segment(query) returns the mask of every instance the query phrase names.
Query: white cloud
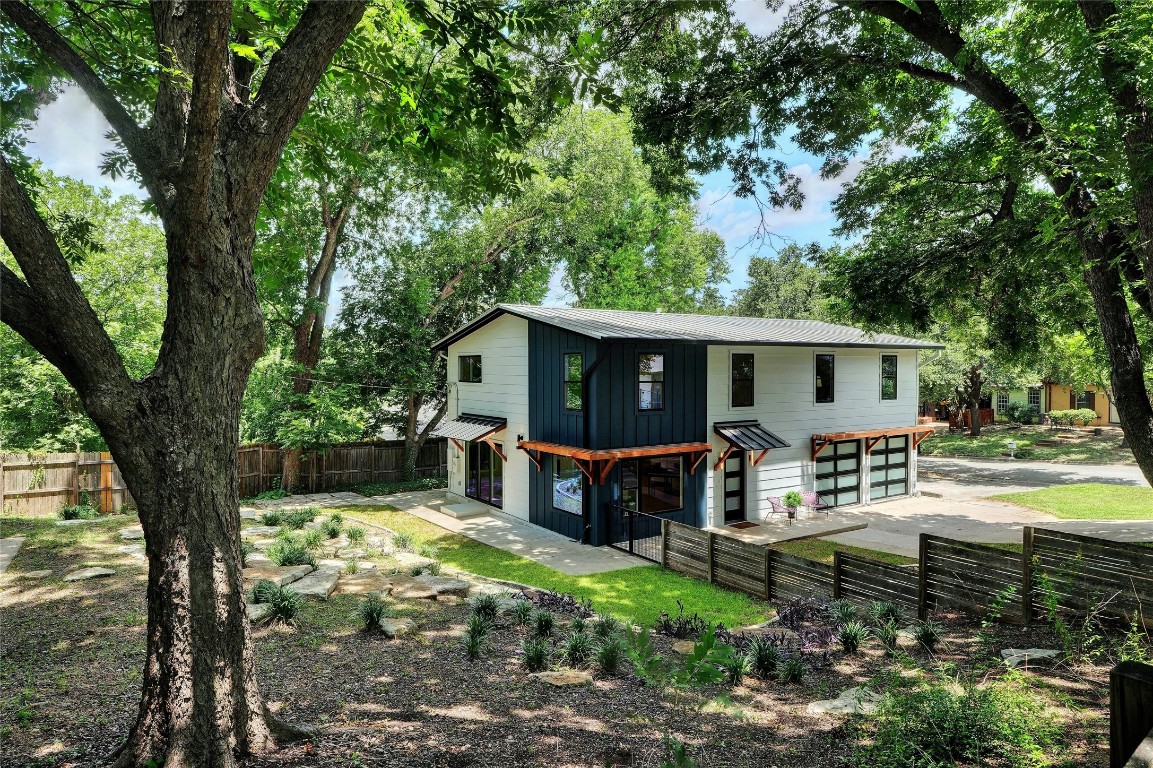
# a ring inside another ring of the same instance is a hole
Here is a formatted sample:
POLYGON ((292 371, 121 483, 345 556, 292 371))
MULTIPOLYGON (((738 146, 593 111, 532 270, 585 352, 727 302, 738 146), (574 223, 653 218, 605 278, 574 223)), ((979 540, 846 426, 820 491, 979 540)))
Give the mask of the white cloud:
POLYGON ((732 4, 733 14, 738 20, 742 21, 752 34, 764 36, 769 34, 776 30, 788 12, 788 3, 783 4, 778 10, 773 11, 768 8, 765 0, 735 0, 732 4))
POLYGON ((111 127, 79 87, 69 86, 64 88, 58 98, 40 109, 36 121, 28 132, 29 145, 26 150, 30 156, 41 160, 46 167, 55 173, 83 181, 97 187, 110 187, 115 194, 127 194, 144 198, 144 193, 134 181, 124 178, 116 180, 101 174, 99 168, 104 153, 113 149, 113 143, 105 138, 111 127))

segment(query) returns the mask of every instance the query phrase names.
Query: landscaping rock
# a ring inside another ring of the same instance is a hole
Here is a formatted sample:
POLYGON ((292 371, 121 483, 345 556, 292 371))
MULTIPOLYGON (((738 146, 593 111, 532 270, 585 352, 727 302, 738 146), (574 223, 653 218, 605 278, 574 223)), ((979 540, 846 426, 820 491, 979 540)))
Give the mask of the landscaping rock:
POLYGON ((83 525, 100 522, 99 518, 95 519, 82 519, 62 520, 58 520, 54 523, 58 526, 74 526, 83 525))
POLYGON ((369 573, 347 574, 341 576, 337 584, 336 593, 341 594, 361 594, 378 593, 386 597, 392 590, 393 586, 390 580, 378 573, 370 572, 369 573))
POLYGON ((246 610, 250 623, 255 624, 261 623, 269 617, 272 612, 272 605, 265 603, 247 603, 246 610))
POLYGON ((117 551, 139 560, 146 560, 147 556, 144 548, 139 546, 131 545, 126 545, 117 548, 117 551))
POLYGON ((267 538, 265 539, 258 539, 252 542, 254 547, 259 550, 265 550, 272 546, 277 540, 273 538, 267 538))
POLYGON ((1012 669, 1023 663, 1045 659, 1050 659, 1060 656, 1060 651, 1053 649, 1030 648, 1024 649, 1009 648, 1000 651, 1006 665, 1012 669))
POLYGON ((258 552, 252 552, 245 559, 245 567, 250 567, 273 566, 273 561, 265 555, 258 552))
POLYGON ((145 536, 141 525, 136 525, 119 530, 120 537, 125 540, 142 540, 145 536))
POLYGON ((73 582, 114 575, 116 572, 112 569, 97 567, 92 567, 88 568, 83 568, 65 575, 63 579, 66 582, 73 582))
POLYGON ((28 572, 17 577, 20 578, 32 580, 37 580, 45 578, 52 575, 53 571, 48 569, 43 570, 39 570, 28 572))
POLYGON ((403 551, 393 553, 393 557, 401 568, 405 570, 409 570, 415 567, 428 567, 434 560, 411 552, 403 551))
POLYGON ((591 674, 587 672, 578 670, 556 670, 554 671, 549 671, 530 673, 530 677, 532 677, 556 687, 564 687, 578 685, 591 685, 593 681, 591 674))
POLYGON ((844 691, 835 699, 815 701, 808 705, 807 712, 814 715, 826 715, 871 714, 876 710, 883 695, 862 687, 853 687, 844 691))
POLYGON ((428 586, 411 581, 406 581, 402 582, 394 582, 393 587, 393 596, 400 599, 437 599, 437 594, 436 590, 428 586))
POLYGON ((438 603, 442 603, 448 605, 460 605, 465 599, 457 595, 438 594, 436 599, 438 603))
POLYGON ((675 653, 682 655, 689 655, 693 652, 695 645, 694 641, 690 640, 679 640, 673 643, 672 648, 675 653))
POLYGON ((239 511, 242 520, 254 520, 258 518, 260 511, 253 507, 241 507, 239 511))
POLYGON ((242 528, 240 535, 244 538, 273 537, 278 533, 279 528, 275 526, 271 526, 259 525, 242 528))
POLYGON ((292 590, 303 596, 325 599, 335 590, 339 577, 339 573, 334 571, 321 569, 312 573, 291 584, 292 590))
POLYGON ((780 638, 784 642, 799 642, 800 638, 795 632, 778 624, 774 620, 760 624, 746 627, 736 630, 734 634, 742 634, 750 636, 764 636, 780 638))
POLYGON ((340 548, 339 553, 340 557, 346 559, 354 559, 366 557, 368 553, 365 549, 359 548, 352 548, 346 549, 340 548))
POLYGON ((313 567, 309 565, 299 565, 297 566, 250 566, 243 569, 242 575, 246 583, 254 583, 260 580, 267 580, 281 586, 296 582, 313 571, 313 567))
POLYGON ((381 630, 386 636, 391 639, 410 634, 415 630, 416 626, 414 620, 407 618, 388 618, 382 620, 380 624, 381 630))
POLYGON ((471 585, 468 581, 441 576, 421 575, 413 578, 414 583, 433 589, 438 596, 445 595, 452 595, 464 598, 468 596, 471 585))

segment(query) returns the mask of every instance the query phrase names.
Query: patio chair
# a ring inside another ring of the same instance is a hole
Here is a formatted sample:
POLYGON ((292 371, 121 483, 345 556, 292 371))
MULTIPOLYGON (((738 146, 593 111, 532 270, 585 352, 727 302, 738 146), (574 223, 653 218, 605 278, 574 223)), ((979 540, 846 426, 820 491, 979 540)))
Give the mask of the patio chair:
POLYGON ((785 514, 788 520, 790 527, 795 516, 795 511, 785 506, 781 497, 769 496, 767 499, 771 506, 770 519, 777 514, 785 514))
POLYGON ((818 493, 811 491, 802 493, 803 503, 809 509, 814 512, 824 511, 828 519, 831 507, 828 503, 824 501, 818 493))

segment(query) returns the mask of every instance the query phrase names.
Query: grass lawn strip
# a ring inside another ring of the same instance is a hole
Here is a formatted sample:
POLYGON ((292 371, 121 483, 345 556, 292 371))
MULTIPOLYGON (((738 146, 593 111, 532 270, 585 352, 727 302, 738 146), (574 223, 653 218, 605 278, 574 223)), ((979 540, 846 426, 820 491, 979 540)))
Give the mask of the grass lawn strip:
POLYGON ((1059 486, 1038 490, 996 495, 990 498, 1049 513, 1061 519, 1078 520, 1153 520, 1153 489, 1140 487, 1092 483, 1082 483, 1059 486))
POLYGON ((1019 428, 993 427, 984 428, 981 437, 972 437, 959 433, 939 433, 926 438, 919 446, 919 453, 924 456, 967 458, 997 458, 1009 455, 1008 442, 1013 441, 1017 443, 1016 457, 1020 459, 1046 461, 1057 463, 1132 464, 1136 461, 1129 450, 1119 448, 1122 438, 1118 433, 1108 433, 1098 436, 1088 432, 1071 433, 1033 425, 1019 428), (1056 446, 1037 445, 1038 441, 1056 441, 1056 446), (1057 436, 1061 434, 1076 434, 1074 440, 1057 436))
POLYGON ((596 610, 641 624, 651 624, 663 610, 675 611, 677 600, 682 602, 687 613, 697 613, 709 620, 733 628, 761 622, 773 615, 768 606, 749 597, 655 566, 641 566, 592 575, 574 576, 559 572, 547 566, 446 530, 434 524, 395 508, 368 505, 341 507, 339 511, 348 518, 358 518, 398 532, 412 534, 418 545, 431 543, 439 548, 438 557, 447 565, 482 576, 510 581, 589 599, 596 610))
POLYGON ((770 548, 792 555, 818 561, 827 564, 832 564, 835 551, 896 565, 907 565, 916 563, 917 559, 900 555, 842 544, 823 538, 814 537, 775 543, 770 548))

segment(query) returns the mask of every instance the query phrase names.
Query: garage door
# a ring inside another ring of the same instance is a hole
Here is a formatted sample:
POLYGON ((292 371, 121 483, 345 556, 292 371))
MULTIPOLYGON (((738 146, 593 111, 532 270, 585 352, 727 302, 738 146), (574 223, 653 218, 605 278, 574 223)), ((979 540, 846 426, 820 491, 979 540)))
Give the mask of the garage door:
POLYGON ((860 503, 860 442, 856 440, 833 442, 818 456, 816 463, 815 489, 829 505, 838 506, 860 503))
POLYGON ((877 499, 908 494, 908 436, 885 438, 875 447, 870 456, 870 499, 877 499))

